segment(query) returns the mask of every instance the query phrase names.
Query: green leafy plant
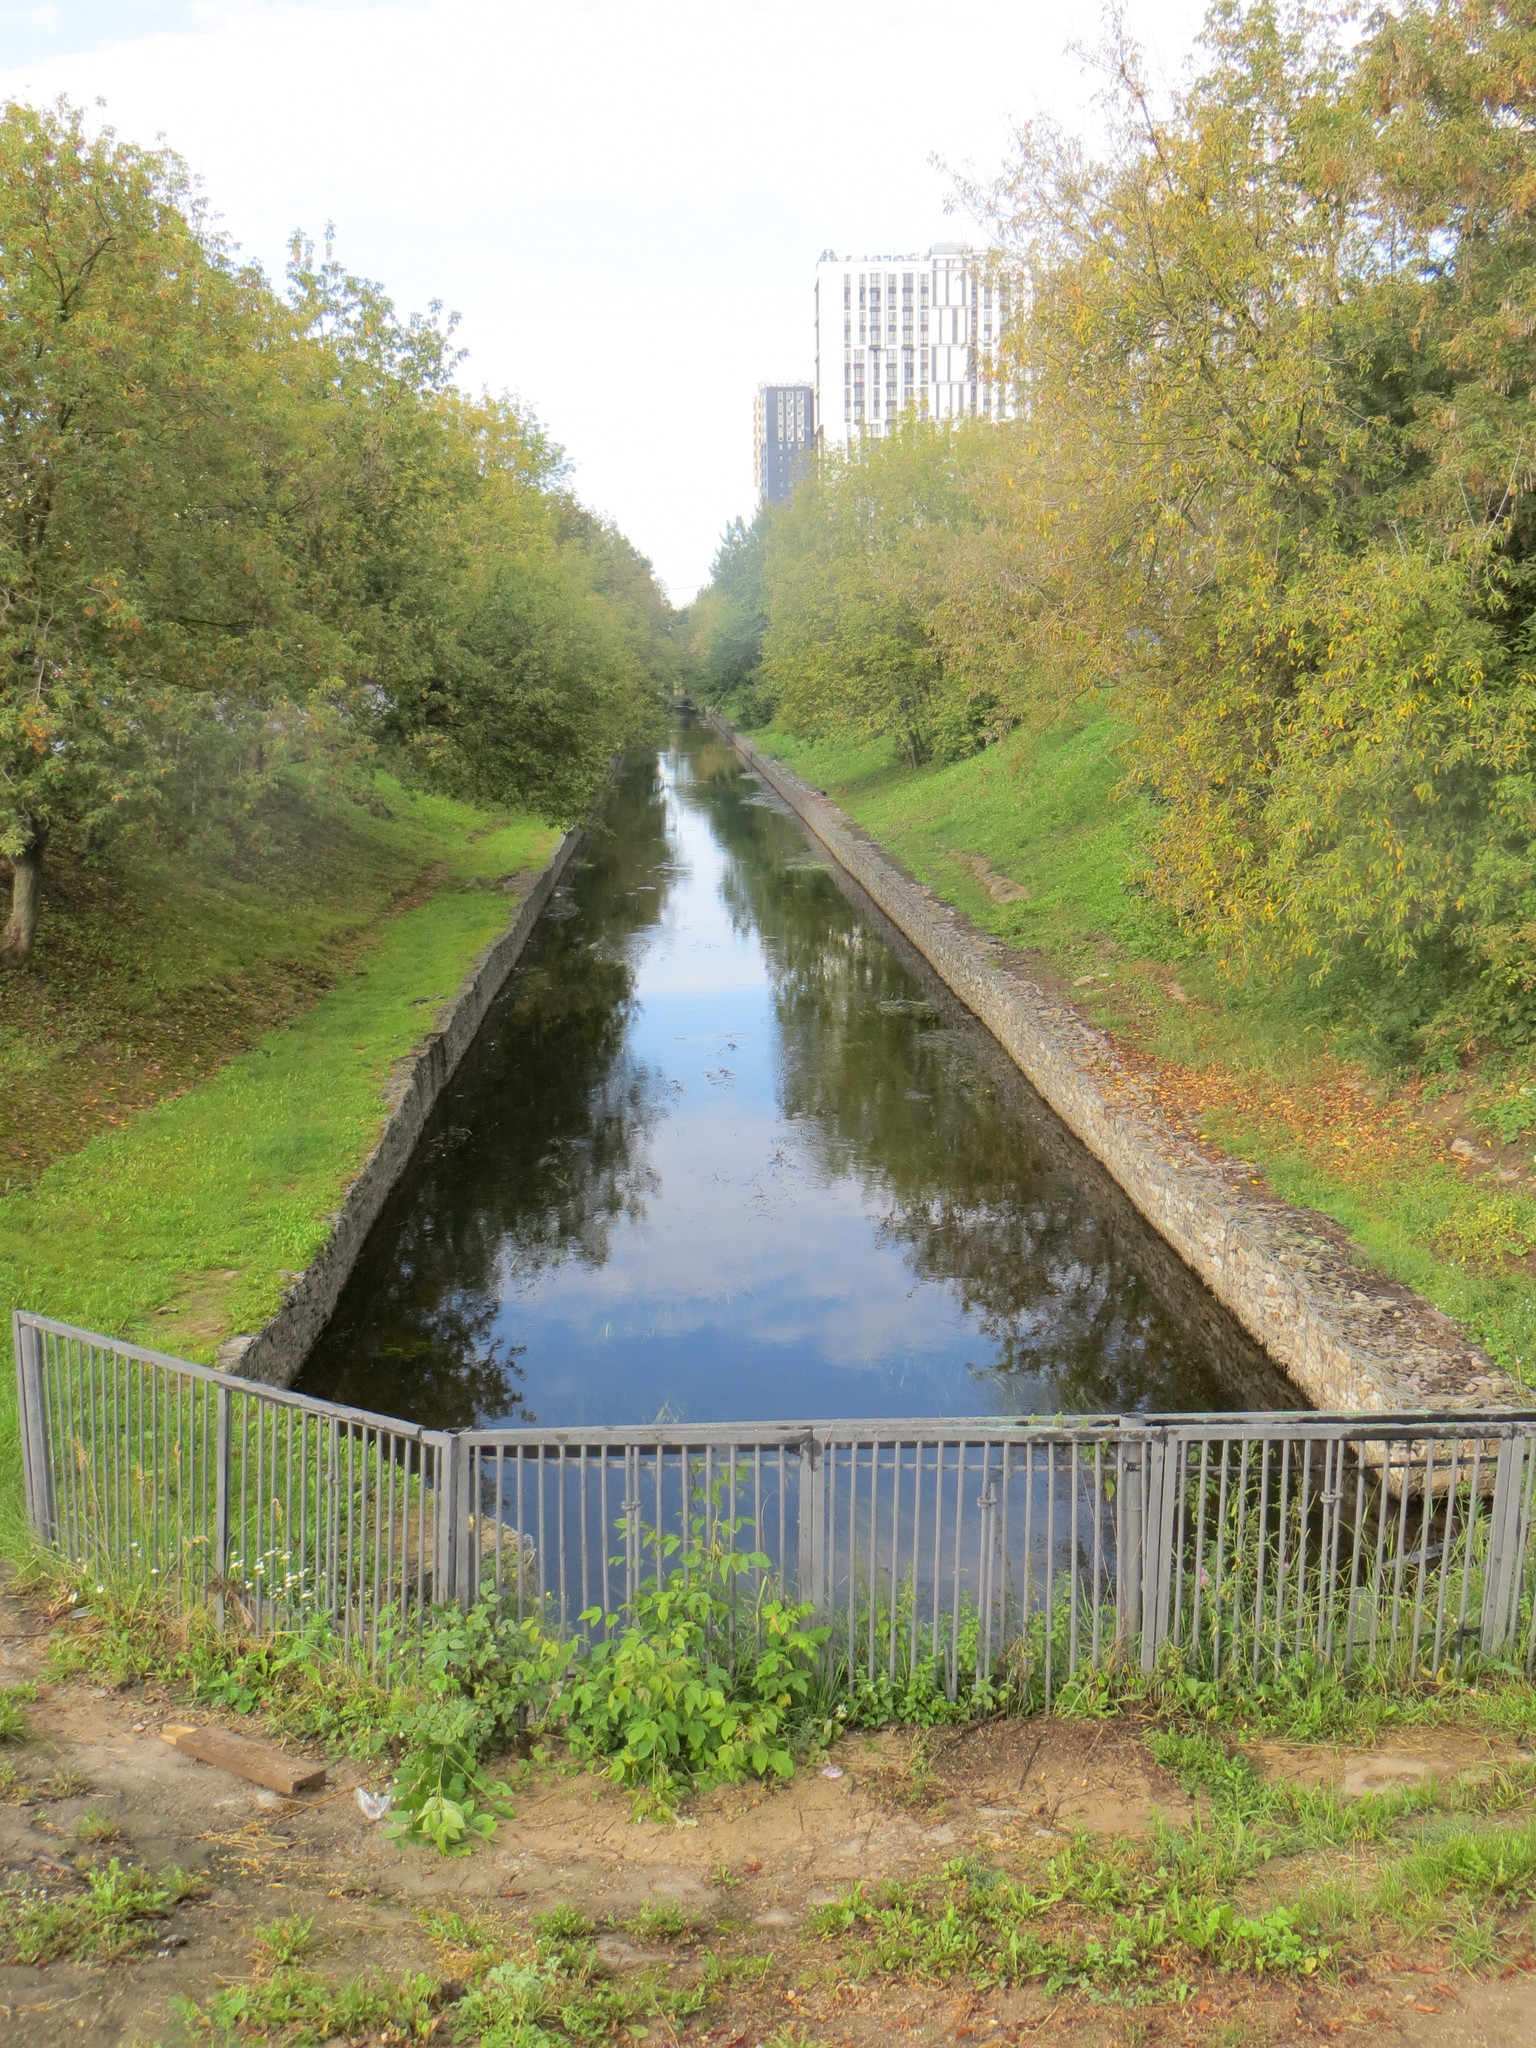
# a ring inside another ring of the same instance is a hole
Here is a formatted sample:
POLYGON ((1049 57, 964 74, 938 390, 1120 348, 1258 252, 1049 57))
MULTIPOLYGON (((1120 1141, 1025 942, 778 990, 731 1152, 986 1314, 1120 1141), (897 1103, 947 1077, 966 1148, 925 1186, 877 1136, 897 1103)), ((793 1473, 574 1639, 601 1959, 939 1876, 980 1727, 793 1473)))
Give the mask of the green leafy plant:
POLYGON ((407 1734, 408 1748, 392 1782, 391 1795, 395 1813, 389 1828, 398 1838, 431 1845, 444 1855, 465 1855, 494 1835, 497 1819, 510 1813, 510 1787, 487 1779, 473 1743, 473 1708, 454 1709, 435 1704, 418 1712, 407 1734))
MULTIPOLYGON (((806 1717, 816 1659, 828 1631, 808 1625, 812 1609, 783 1600, 774 1586, 765 1554, 732 1548, 739 1527, 703 1511, 691 1518, 687 1542, 672 1534, 657 1546, 671 1568, 643 1579, 621 1628, 597 1641, 568 1677, 559 1703, 573 1752, 604 1761, 613 1781, 636 1789, 645 1804, 669 1812, 679 1795, 696 1785, 793 1774, 793 1731, 806 1717)), ((607 1618, 595 1608, 582 1617, 594 1629, 607 1618)))

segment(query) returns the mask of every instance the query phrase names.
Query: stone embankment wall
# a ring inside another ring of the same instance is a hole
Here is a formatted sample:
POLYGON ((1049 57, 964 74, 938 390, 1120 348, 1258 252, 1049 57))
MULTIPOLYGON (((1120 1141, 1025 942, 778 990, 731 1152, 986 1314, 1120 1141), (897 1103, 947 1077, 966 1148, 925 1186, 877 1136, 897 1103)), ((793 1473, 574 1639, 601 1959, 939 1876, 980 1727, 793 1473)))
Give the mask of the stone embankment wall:
POLYGON ((761 753, 714 714, 706 715, 757 775, 774 789, 996 1039, 1055 1113, 1122 1186, 1140 1211, 1317 1408, 1332 1411, 1467 1410, 1531 1405, 1532 1395, 1465 1339, 1449 1319, 1406 1288, 1369 1268, 1336 1224, 1265 1194, 1241 1163, 1214 1157, 1169 1123, 1112 1039, 1009 962, 1007 951, 911 877, 836 805, 790 770, 761 753))
POLYGON ((435 1104, 460 1063, 524 949, 561 876, 587 836, 585 827, 566 833, 520 905, 510 926, 477 957, 433 1030, 393 1067, 384 1092, 387 1117, 378 1139, 347 1191, 322 1251, 287 1291, 280 1310, 253 1336, 235 1338, 219 1348, 219 1362, 243 1376, 281 1387, 291 1384, 335 1308, 369 1232, 409 1162, 435 1104))

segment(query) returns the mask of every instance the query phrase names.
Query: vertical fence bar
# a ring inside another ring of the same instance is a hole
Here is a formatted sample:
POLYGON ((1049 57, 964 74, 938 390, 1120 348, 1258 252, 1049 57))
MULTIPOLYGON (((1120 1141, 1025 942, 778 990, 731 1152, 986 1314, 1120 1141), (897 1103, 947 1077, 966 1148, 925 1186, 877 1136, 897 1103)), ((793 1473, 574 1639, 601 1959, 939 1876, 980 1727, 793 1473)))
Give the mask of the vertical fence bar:
POLYGON ((1143 1469, 1145 1446, 1137 1440, 1119 1446, 1116 1504, 1117 1608, 1117 1645, 1124 1653, 1141 1627, 1143 1603, 1144 1550, 1144 1514, 1143 1469))
POLYGON ((58 1525, 54 1488, 52 1450, 49 1437, 43 1379, 42 1333, 18 1312, 12 1316, 27 1513, 32 1526, 45 1543, 57 1541, 58 1525))
POLYGON ((230 1394, 226 1387, 220 1386, 215 1395, 215 1488, 213 1550, 216 1619, 220 1627, 225 1626, 227 1580, 230 1561, 230 1521, 231 1437, 230 1394))
POLYGON ((1480 1642, 1483 1655, 1494 1657, 1507 1647, 1517 1617, 1514 1602, 1520 1563, 1523 1484, 1529 1440, 1511 1435, 1501 1441, 1497 1459, 1489 1533, 1480 1642))

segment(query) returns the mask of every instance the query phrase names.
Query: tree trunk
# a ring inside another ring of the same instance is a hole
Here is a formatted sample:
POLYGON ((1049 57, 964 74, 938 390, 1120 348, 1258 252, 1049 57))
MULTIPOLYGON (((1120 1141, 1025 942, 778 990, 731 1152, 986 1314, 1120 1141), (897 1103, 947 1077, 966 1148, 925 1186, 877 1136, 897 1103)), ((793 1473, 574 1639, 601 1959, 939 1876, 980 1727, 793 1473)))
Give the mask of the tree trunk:
POLYGON ((12 899, 9 919, 0 938, 0 968, 24 966, 30 959, 33 951, 40 907, 42 863, 47 834, 43 828, 32 825, 25 849, 12 857, 12 899))

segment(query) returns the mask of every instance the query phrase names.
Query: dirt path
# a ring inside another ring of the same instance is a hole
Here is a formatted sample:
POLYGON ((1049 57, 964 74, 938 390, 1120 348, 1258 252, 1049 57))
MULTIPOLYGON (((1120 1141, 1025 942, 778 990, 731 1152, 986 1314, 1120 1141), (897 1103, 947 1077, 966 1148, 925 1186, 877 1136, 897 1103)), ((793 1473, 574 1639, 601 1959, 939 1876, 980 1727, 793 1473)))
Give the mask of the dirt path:
MULTIPOLYGON (((1030 1989, 1002 1992, 843 1976, 806 1916, 858 1883, 931 1874, 952 1857, 978 1852, 1013 1864, 1063 1846, 1075 1830, 1134 1835, 1157 1814, 1187 1818, 1187 1801, 1128 1724, 1012 1721, 945 1733, 845 1738, 828 1770, 804 1770, 783 1790, 729 1788, 694 1802, 680 1825, 631 1820, 628 1799, 589 1773, 530 1769, 493 1844, 464 1860, 399 1846, 359 1810, 355 1787, 383 1782, 380 1770, 335 1763, 323 1791, 288 1801, 183 1756, 159 1737, 165 1722, 208 1719, 155 1686, 117 1693, 79 1680, 43 1686, 27 1713, 34 1739, 7 1752, 15 1778, 0 1809, 0 1857, 9 1881, 71 1898, 111 1854, 155 1870, 176 1865, 199 1876, 197 1893, 167 1915, 140 1956, 120 1962, 0 1966, 0 2015, 6 2042, 173 2047, 192 2038, 175 2005, 250 1976, 256 1928, 280 1916, 312 1917, 321 1944, 314 1967, 340 1979, 360 1971, 453 1973, 453 1958, 423 1925, 434 1910, 475 1911, 515 1931, 555 1904, 576 1905, 598 1925, 601 1960, 615 1973, 653 1964, 679 1985, 698 1973, 705 1955, 758 1959, 762 1981, 741 1978, 673 2040, 745 2048, 770 2041, 856 2048, 879 2042, 1032 2041, 1110 2048, 1163 2041, 1212 2048, 1329 2040, 1448 2048, 1536 2041, 1536 1989, 1524 1978, 1486 1984, 1393 1963, 1353 1982, 1297 1986, 1214 1977, 1185 1998, 1128 2009, 1030 1989), (689 1927, 663 1943, 624 1924, 657 1900, 675 1901, 689 1927)), ((1339 1755, 1330 1768, 1392 1779, 1487 1764, 1488 1744, 1443 1738, 1420 1746, 1396 1740, 1391 1756, 1339 1755)), ((39 1680, 45 1624, 21 1604, 0 1602, 0 1683, 39 1680)), ((1294 1759, 1315 1773, 1316 1750, 1294 1759)))

